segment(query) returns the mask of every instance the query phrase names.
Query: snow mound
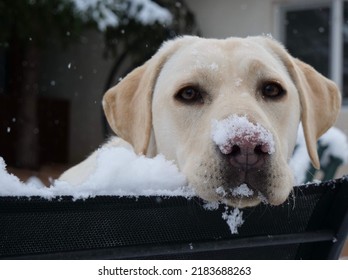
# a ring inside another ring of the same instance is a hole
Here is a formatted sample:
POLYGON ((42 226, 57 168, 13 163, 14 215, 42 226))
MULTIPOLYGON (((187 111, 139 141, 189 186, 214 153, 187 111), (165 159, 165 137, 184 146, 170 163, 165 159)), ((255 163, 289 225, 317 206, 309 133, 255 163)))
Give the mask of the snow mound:
POLYGON ((178 171, 176 165, 169 161, 165 160, 164 155, 159 155, 154 158, 148 158, 136 155, 133 151, 118 147, 99 148, 97 158, 97 167, 94 173, 83 183, 77 186, 71 186, 68 182, 56 180, 49 188, 45 187, 37 181, 32 179, 26 183, 21 182, 16 176, 7 173, 5 161, 0 157, 0 196, 40 196, 48 199, 66 195, 71 196, 75 199, 93 197, 99 195, 134 196, 179 196, 190 197, 194 195, 193 190, 188 186, 184 175, 178 171))
POLYGON ((253 195, 254 193, 254 191, 253 190, 249 188, 247 184, 241 184, 241 185, 233 189, 231 194, 235 197, 249 197, 253 195))
MULTIPOLYGON (((318 141, 320 146, 325 148, 320 160, 321 167, 324 168, 328 166, 332 158, 340 159, 344 165, 348 163, 348 141, 347 137, 343 132, 336 128, 332 127, 323 135, 322 135, 318 141)), ((311 166, 311 161, 307 149, 302 125, 300 125, 298 131, 297 139, 296 143, 296 147, 292 157, 289 163, 295 177, 296 184, 298 185, 306 183, 306 175, 311 166)))
POLYGON ((238 234, 238 228, 242 226, 244 223, 243 216, 243 212, 241 211, 237 208, 235 208, 229 211, 227 207, 226 206, 226 211, 222 214, 222 218, 226 221, 228 226, 229 226, 231 233, 232 234, 238 234))
POLYGON ((220 149, 222 153, 227 154, 231 152, 233 145, 240 145, 244 142, 247 141, 256 145, 262 145, 264 150, 268 153, 271 154, 275 152, 275 145, 272 133, 261 125, 250 122, 246 116, 231 115, 227 118, 222 120, 212 120, 212 138, 215 143, 220 149))
MULTIPOLYGON (((245 221, 243 218, 243 212, 238 208, 233 208, 231 209, 227 206, 225 206, 225 210, 222 214, 222 218, 227 224, 230 230, 231 234, 238 234, 238 229, 243 225, 245 221)), ((218 209, 220 205, 224 205, 220 202, 206 202, 203 206, 204 209, 208 211, 213 211, 218 209)))
POLYGON ((338 129, 334 127, 331 127, 319 140, 321 145, 322 145, 327 147, 324 152, 320 160, 321 166, 326 167, 330 162, 330 157, 332 157, 337 158, 342 160, 343 164, 347 164, 348 162, 348 141, 347 137, 343 132, 338 129))

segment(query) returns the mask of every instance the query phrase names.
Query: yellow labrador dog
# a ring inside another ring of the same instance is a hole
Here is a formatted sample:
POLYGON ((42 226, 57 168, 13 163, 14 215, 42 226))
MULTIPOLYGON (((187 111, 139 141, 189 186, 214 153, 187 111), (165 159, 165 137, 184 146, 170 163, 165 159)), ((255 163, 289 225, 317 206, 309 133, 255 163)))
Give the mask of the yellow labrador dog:
MULTIPOLYGON (((111 127, 118 136, 105 145, 112 146, 123 146, 150 157, 160 153, 169 160, 173 160, 198 195, 207 201, 222 201, 232 206, 243 207, 256 205, 262 200, 274 205, 279 205, 285 201, 292 189, 293 183, 293 176, 288 164, 294 149, 299 123, 302 122, 308 151, 314 167, 320 168, 317 152, 317 139, 335 122, 341 103, 340 93, 334 83, 324 77, 308 65, 292 57, 276 40, 266 37, 230 38, 222 40, 185 36, 165 43, 153 57, 143 65, 135 69, 118 84, 105 94, 103 104, 106 116, 111 127)), ((60 179, 76 184, 86 179, 95 167, 96 156, 93 154, 83 162, 64 173, 60 179)))

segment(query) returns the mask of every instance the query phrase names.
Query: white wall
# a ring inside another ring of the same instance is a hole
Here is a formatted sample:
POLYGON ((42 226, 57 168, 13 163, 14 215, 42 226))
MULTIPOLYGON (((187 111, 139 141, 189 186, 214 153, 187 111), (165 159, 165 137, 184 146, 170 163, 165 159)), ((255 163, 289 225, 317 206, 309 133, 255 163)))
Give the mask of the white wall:
POLYGON ((272 33, 273 29, 273 24, 272 20, 273 16, 273 8, 271 0, 217 0, 213 1, 207 0, 187 0, 187 5, 194 11, 199 26, 202 32, 205 37, 223 38, 233 36, 244 36, 265 34, 272 33))

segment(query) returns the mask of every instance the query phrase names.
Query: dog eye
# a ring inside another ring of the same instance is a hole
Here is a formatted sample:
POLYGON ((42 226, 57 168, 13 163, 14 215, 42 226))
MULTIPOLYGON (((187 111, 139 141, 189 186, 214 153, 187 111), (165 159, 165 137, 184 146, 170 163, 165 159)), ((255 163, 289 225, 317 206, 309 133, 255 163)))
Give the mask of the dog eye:
POLYGON ((188 104, 199 103, 204 103, 203 98, 201 92, 202 91, 197 88, 193 87, 185 87, 178 92, 176 96, 176 99, 180 101, 188 104))
POLYGON ((277 98, 283 96, 286 92, 282 87, 281 85, 275 82, 271 82, 263 84, 261 91, 262 91, 262 95, 265 97, 273 98, 277 98))

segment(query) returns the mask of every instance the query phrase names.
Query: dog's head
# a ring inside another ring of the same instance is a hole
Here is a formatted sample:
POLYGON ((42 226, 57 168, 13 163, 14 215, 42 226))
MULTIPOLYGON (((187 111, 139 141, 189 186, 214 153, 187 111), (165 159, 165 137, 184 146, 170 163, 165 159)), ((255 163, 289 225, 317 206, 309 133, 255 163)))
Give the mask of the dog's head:
POLYGON ((234 206, 242 207, 255 205, 265 200, 274 206, 285 201, 293 186, 293 176, 288 163, 294 149, 299 122, 302 121, 308 151, 314 166, 318 168, 317 139, 335 122, 340 106, 340 94, 334 83, 322 76, 308 65, 290 56, 282 46, 272 39, 265 37, 231 38, 224 40, 205 39, 187 36, 165 43, 157 53, 142 66, 134 70, 117 85, 106 93, 103 102, 106 115, 110 125, 117 135, 132 144, 136 152, 152 156, 157 153, 162 153, 170 160, 174 160, 198 195, 209 201, 221 201, 234 206))

